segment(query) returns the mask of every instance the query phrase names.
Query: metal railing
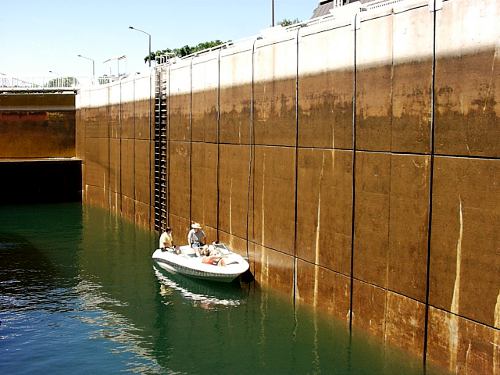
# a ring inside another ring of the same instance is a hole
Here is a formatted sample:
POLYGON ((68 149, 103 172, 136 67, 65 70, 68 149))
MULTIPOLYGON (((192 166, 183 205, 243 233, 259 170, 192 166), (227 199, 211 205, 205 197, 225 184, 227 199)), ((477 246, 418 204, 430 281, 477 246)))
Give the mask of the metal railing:
POLYGON ((0 89, 15 91, 41 91, 45 90, 49 91, 60 90, 76 90, 84 86, 107 84, 119 80, 127 75, 121 75, 121 77, 110 75, 104 75, 93 79, 92 77, 84 76, 18 76, 16 77, 10 76, 0 73, 0 89))

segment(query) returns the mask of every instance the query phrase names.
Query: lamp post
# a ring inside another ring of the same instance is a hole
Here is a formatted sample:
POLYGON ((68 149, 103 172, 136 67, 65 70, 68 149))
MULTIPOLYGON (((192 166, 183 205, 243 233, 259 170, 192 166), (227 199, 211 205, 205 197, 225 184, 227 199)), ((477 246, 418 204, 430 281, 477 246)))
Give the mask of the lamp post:
MULTIPOLYGON (((119 61, 123 59, 126 59, 127 56, 125 55, 121 55, 123 56, 113 57, 108 59, 102 62, 105 63, 106 63, 110 61, 115 60, 117 61, 117 74, 118 80, 120 76, 119 65, 119 61)), ((110 69, 111 71, 111 68, 110 69)))
POLYGON ((276 1, 272 0, 272 27, 276 26, 275 25, 275 2, 276 1))
POLYGON ((80 54, 78 54, 77 57, 78 57, 92 61, 92 78, 94 82, 95 80, 95 63, 94 59, 84 56, 80 54))
POLYGON ((129 26, 129 29, 141 32, 147 35, 148 35, 149 45, 148 51, 149 51, 148 57, 149 67, 151 67, 151 34, 148 33, 144 31, 133 27, 134 26, 129 26))

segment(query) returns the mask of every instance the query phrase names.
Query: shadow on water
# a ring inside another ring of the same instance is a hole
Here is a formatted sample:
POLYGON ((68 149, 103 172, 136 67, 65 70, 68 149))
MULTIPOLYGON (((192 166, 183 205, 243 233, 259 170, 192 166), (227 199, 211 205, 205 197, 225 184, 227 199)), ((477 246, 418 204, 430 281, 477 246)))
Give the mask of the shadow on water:
POLYGON ((17 311, 25 309, 33 309, 40 308, 43 301, 51 301, 50 296, 47 295, 56 285, 57 275, 56 271, 47 257, 25 238, 19 235, 0 232, 0 311, 17 311))

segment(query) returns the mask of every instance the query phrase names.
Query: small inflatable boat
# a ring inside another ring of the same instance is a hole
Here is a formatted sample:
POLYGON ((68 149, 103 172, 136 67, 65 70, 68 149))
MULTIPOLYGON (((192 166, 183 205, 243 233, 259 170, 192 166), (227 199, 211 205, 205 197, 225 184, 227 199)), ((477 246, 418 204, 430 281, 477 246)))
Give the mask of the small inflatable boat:
POLYGON ((231 282, 249 269, 249 264, 243 257, 238 254, 231 251, 227 246, 222 243, 208 245, 208 251, 201 251, 201 253, 209 253, 209 255, 199 255, 199 253, 187 245, 173 248, 161 249, 157 249, 152 256, 153 260, 162 268, 172 273, 176 273, 195 278, 223 282, 231 282))

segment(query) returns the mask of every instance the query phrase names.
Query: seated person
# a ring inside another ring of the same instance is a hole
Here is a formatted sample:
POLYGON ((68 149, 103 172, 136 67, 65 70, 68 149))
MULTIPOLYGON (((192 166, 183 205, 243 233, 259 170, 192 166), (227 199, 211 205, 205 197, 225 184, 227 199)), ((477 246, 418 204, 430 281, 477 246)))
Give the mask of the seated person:
POLYGON ((191 226, 192 229, 189 231, 188 236, 188 243, 191 247, 196 249, 204 247, 206 242, 206 236, 199 223, 193 223, 191 226))
POLYGON ((202 261, 202 263, 223 266, 225 265, 225 262, 221 255, 220 251, 216 249, 213 245, 209 245, 199 250, 199 256, 203 256, 202 261))
POLYGON ((202 259, 202 263, 207 264, 209 264, 217 266, 225 266, 225 262, 223 258, 219 256, 204 256, 202 259))
POLYGON ((170 227, 166 227, 164 232, 161 235, 159 241, 159 248, 165 251, 165 250, 170 248, 174 248, 174 243, 172 233, 172 231, 170 227))

